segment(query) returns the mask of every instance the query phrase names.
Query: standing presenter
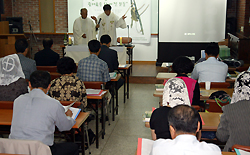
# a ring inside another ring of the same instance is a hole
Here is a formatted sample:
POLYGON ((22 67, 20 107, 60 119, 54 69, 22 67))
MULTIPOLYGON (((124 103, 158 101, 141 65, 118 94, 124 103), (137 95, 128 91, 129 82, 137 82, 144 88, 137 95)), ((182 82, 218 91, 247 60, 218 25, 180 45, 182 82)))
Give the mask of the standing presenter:
POLYGON ((91 20, 90 18, 87 17, 88 13, 88 10, 86 8, 82 8, 80 11, 81 16, 77 18, 74 22, 73 28, 74 44, 79 45, 83 44, 87 45, 90 40, 96 39, 96 34, 97 34, 96 30, 99 26, 94 24, 93 20, 94 20, 96 24, 97 22, 97 20, 95 16, 91 16, 91 20))
POLYGON ((99 30, 99 34, 98 36, 99 40, 102 35, 108 34, 111 38, 111 45, 115 45, 117 44, 116 33, 116 28, 126 28, 126 23, 124 19, 127 17, 124 15, 120 18, 112 12, 111 11, 111 6, 108 4, 107 4, 103 6, 103 8, 104 12, 98 16, 98 22, 101 18, 100 24, 97 24, 97 26, 100 26, 99 30))

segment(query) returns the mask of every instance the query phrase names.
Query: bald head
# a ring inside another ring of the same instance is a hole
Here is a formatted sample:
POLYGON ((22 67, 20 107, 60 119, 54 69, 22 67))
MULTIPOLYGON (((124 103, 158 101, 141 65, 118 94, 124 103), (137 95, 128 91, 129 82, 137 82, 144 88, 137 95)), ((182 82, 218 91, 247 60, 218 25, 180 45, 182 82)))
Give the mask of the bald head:
POLYGON ((87 18, 87 16, 88 10, 86 8, 82 8, 80 12, 81 15, 83 19, 87 18))

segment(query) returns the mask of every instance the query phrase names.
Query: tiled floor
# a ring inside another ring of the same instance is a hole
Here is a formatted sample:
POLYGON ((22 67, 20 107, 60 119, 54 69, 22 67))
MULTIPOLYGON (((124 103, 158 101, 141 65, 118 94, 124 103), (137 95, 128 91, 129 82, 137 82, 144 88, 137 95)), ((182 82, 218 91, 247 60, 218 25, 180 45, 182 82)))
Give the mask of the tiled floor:
MULTIPOLYGON (((130 99, 128 99, 124 105, 123 100, 123 88, 120 88, 119 93, 119 114, 115 116, 115 121, 110 121, 111 125, 109 127, 107 122, 106 125, 106 133, 104 139, 100 139, 100 145, 98 149, 95 148, 95 143, 91 145, 90 150, 91 148, 91 155, 134 155, 136 150, 137 144, 137 140, 139 137, 144 138, 151 138, 151 134, 149 129, 145 127, 142 121, 142 116, 144 112, 152 109, 152 107, 158 107, 158 103, 159 99, 155 97, 153 97, 153 93, 155 89, 154 84, 130 84, 130 99)), ((88 127, 95 131, 95 121, 91 121, 88 127)), ((88 150, 86 150, 85 153, 88 154, 88 150)))

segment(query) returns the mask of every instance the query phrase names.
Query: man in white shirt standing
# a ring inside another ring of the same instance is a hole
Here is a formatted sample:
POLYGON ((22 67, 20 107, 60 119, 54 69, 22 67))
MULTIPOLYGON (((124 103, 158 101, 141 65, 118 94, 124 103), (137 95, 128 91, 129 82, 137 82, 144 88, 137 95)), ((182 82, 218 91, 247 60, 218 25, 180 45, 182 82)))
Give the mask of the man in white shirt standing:
POLYGON ((196 134, 199 130, 200 126, 199 117, 199 113, 194 108, 187 105, 178 105, 169 111, 168 119, 170 128, 170 132, 172 139, 159 139, 154 142, 153 147, 151 153, 151 155, 221 155, 221 151, 219 147, 214 144, 209 144, 205 142, 199 142, 196 137, 196 134))
POLYGON ((191 79, 192 78, 196 80, 198 79, 198 82, 204 82, 208 81, 213 82, 225 82, 227 76, 228 68, 227 64, 217 60, 217 59, 219 56, 219 47, 217 43, 212 43, 206 47, 205 52, 206 57, 206 61, 201 62, 195 65, 195 66, 191 75, 191 79))
POLYGON ((111 38, 111 45, 115 45, 117 44, 116 33, 116 28, 126 28, 126 23, 124 19, 127 17, 124 15, 120 18, 112 12, 111 11, 111 6, 108 4, 107 4, 103 6, 103 8, 104 12, 98 16, 98 21, 99 21, 101 17, 99 32, 99 34, 98 36, 100 41, 100 37, 103 35, 108 34, 111 38))
POLYGON ((94 24, 93 20, 95 20, 95 23, 97 23, 97 20, 95 16, 91 16, 92 20, 91 19, 87 17, 88 13, 87 9, 86 8, 82 8, 80 11, 81 16, 74 21, 73 29, 74 43, 76 45, 80 45, 84 44, 87 45, 90 40, 96 39, 96 35, 97 33, 96 28, 100 27, 99 26, 94 24))

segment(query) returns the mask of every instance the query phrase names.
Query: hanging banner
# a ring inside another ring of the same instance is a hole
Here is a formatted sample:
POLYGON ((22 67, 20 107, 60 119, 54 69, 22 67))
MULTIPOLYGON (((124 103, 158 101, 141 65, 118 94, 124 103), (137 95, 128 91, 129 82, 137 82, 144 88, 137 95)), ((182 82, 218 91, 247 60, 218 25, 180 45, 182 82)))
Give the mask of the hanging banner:
POLYGON ((93 16, 99 17, 97 16, 104 12, 102 7, 106 4, 110 4, 112 8, 111 11, 116 14, 119 18, 126 14, 127 18, 125 19, 127 26, 128 27, 124 29, 118 28, 116 29, 117 35, 117 37, 131 37, 133 43, 148 43, 150 42, 151 32, 151 1, 149 0, 96 0, 83 0, 83 8, 87 8, 88 10, 88 17, 93 16))

